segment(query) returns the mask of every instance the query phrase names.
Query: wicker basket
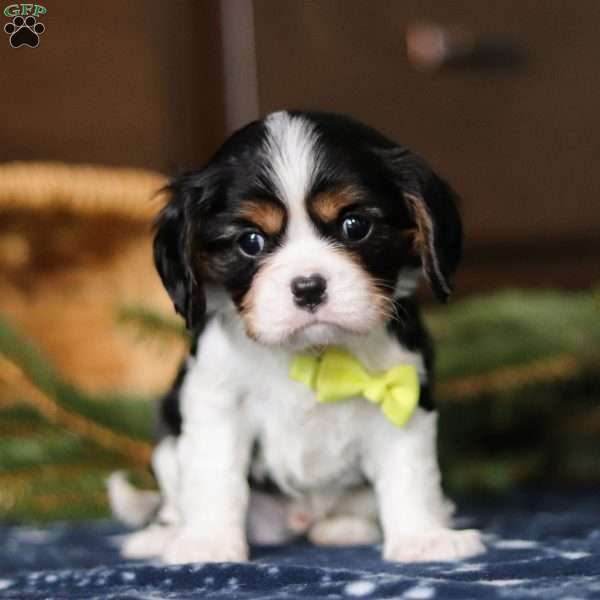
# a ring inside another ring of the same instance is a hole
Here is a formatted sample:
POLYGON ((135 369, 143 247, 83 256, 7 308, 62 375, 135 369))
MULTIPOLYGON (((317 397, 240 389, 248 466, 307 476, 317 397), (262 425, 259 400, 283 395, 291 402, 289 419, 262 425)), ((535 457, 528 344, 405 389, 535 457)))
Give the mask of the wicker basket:
POLYGON ((183 351, 183 344, 177 340, 140 339, 139 331, 118 321, 116 317, 120 307, 133 305, 172 315, 171 304, 152 265, 151 248, 151 223, 161 203, 155 194, 166 182, 162 175, 142 170, 88 166, 70 166, 57 163, 15 163, 0 164, 0 310, 40 345, 57 368, 70 380, 88 390, 102 392, 114 390, 144 394, 155 393, 168 385, 183 351))

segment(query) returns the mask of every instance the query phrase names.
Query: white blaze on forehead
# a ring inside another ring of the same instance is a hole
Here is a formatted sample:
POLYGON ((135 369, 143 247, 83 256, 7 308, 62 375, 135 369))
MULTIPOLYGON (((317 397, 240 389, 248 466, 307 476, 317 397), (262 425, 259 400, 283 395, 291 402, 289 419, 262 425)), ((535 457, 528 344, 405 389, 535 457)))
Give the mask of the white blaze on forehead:
POLYGON ((267 136, 265 149, 267 154, 266 170, 269 177, 276 189, 280 200, 288 207, 289 217, 289 226, 295 230, 301 223, 308 224, 305 206, 306 197, 314 180, 317 168, 318 158, 317 153, 318 135, 313 125, 307 119, 297 116, 292 116, 284 110, 270 115, 266 120, 267 136))
POLYGON ((335 243, 320 236, 307 211, 306 201, 319 170, 319 134, 311 120, 284 112, 271 114, 266 120, 266 138, 264 148, 264 172, 274 187, 279 200, 286 206, 287 222, 284 238, 277 248, 265 258, 253 280, 251 289, 244 301, 245 318, 254 337, 265 343, 289 343, 304 345, 332 343, 343 332, 366 333, 382 320, 385 306, 368 273, 335 243), (297 276, 308 276, 313 273, 320 273, 327 281, 326 300, 314 314, 296 306, 290 284, 297 276))

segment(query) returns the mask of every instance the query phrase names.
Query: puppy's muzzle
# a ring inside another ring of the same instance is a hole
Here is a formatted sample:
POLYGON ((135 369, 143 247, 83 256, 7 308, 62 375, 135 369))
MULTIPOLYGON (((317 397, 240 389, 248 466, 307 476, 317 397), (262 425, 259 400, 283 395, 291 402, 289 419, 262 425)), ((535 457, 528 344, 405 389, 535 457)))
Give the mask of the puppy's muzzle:
POLYGON ((291 288, 295 304, 300 308, 314 313, 318 306, 324 303, 327 298, 326 292, 327 284, 327 280, 321 275, 316 273, 306 277, 302 276, 296 277, 291 281, 291 288))

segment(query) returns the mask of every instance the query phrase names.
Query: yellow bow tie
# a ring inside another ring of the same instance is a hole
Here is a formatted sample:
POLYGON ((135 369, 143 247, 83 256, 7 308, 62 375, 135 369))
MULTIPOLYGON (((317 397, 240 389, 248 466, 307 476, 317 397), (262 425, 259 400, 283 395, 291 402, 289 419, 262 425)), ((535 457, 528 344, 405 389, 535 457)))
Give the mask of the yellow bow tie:
POLYGON ((400 365, 381 373, 369 373, 359 361, 347 352, 338 348, 329 348, 321 356, 297 355, 291 363, 290 376, 293 380, 303 383, 315 391, 318 402, 335 402, 354 396, 362 396, 381 406, 382 412, 395 425, 401 427, 410 419, 418 403, 420 387, 417 371, 413 365, 400 365))

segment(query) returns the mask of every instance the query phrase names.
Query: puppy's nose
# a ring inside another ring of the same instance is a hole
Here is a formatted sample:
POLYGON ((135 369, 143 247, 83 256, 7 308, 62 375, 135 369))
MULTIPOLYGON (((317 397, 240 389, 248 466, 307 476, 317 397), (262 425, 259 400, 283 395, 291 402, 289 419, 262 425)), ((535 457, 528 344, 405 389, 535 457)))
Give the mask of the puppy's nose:
POLYGON ((306 277, 302 276, 296 277, 290 282, 295 304, 299 307, 311 312, 315 311, 317 307, 325 301, 326 297, 325 293, 327 285, 326 279, 321 275, 316 273, 306 277))

